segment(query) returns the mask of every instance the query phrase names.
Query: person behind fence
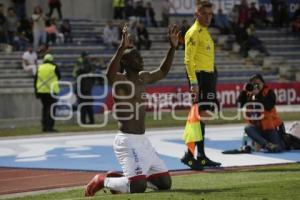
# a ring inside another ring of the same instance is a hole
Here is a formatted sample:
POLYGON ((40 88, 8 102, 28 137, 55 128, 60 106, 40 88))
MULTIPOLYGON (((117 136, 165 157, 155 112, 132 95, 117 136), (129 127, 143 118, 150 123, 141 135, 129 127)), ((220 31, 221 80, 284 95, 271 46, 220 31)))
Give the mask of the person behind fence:
POLYGON ((239 108, 246 107, 246 113, 248 124, 245 128, 245 133, 255 142, 261 146, 261 147, 269 152, 280 152, 284 150, 285 146, 281 138, 279 133, 280 129, 283 124, 278 114, 275 106, 276 102, 276 96, 274 92, 265 82, 263 78, 260 74, 255 74, 249 79, 249 83, 246 84, 244 90, 240 94, 237 100, 238 106, 239 108))
POLYGON ((156 190, 169 190, 171 187, 171 178, 165 163, 160 158, 148 139, 145 135, 145 127, 146 103, 144 97, 146 84, 154 83, 164 78, 170 70, 179 38, 179 31, 177 26, 169 27, 169 39, 170 47, 164 59, 159 67, 153 71, 143 71, 143 60, 138 51, 132 47, 129 36, 125 25, 123 34, 121 44, 112 59, 107 70, 106 75, 110 84, 113 85, 117 84, 114 89, 114 96, 115 107, 114 111, 119 121, 119 128, 120 132, 116 135, 113 146, 117 158, 123 169, 123 174, 115 175, 110 174, 102 175, 98 174, 88 184, 85 191, 85 196, 93 196, 99 190, 105 187, 110 189, 114 192, 129 193, 140 193, 145 192, 147 185, 156 190), (125 69, 125 73, 118 73, 120 66, 125 69), (125 108, 127 111, 130 106, 133 106, 134 111, 128 111, 122 112, 125 108))
MULTIPOLYGON (((208 27, 211 23, 213 12, 213 5, 207 1, 202 1, 196 6, 195 15, 196 19, 194 23, 185 35, 185 58, 184 58, 190 89, 190 93, 194 95, 194 103, 199 103, 199 113, 201 117, 218 107, 218 101, 216 95, 217 72, 214 63, 214 43, 208 30, 208 27)), ((205 123, 203 119, 201 119, 200 124, 202 136, 203 140, 195 142, 197 147, 197 159, 194 158, 194 154, 188 149, 184 156, 181 159, 182 162, 190 167, 192 167, 191 163, 197 163, 205 167, 216 167, 221 165, 221 163, 210 160, 206 155, 204 146, 205 134, 205 123)))
POLYGON ((95 124, 93 106, 92 91, 94 84, 94 77, 92 77, 86 76, 90 73, 94 72, 94 67, 91 62, 89 56, 87 52, 83 51, 80 58, 79 58, 77 62, 77 66, 78 68, 76 72, 77 92, 76 91, 78 101, 78 105, 82 104, 80 111, 79 109, 81 122, 83 124, 95 124), (87 117, 89 118, 89 122, 88 123, 86 119, 87 117), (85 102, 88 105, 84 105, 85 102))
POLYGON ((43 59, 43 64, 39 65, 35 78, 34 82, 35 86, 35 91, 36 97, 40 99, 42 104, 42 131, 45 132, 56 132, 58 131, 54 129, 55 121, 54 117, 55 115, 55 109, 53 106, 57 101, 55 95, 58 95, 59 91, 60 91, 58 81, 61 78, 60 73, 58 68, 54 62, 54 57, 50 54, 46 54, 43 59))

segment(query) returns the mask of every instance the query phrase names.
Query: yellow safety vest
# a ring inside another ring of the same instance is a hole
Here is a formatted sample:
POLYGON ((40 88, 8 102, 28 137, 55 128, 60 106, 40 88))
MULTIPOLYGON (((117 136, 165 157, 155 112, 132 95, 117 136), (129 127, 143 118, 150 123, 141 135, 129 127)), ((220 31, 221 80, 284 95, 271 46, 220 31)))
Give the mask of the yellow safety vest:
POLYGON ((113 7, 124 7, 125 5, 125 4, 124 0, 113 0, 113 7))
POLYGON ((52 64, 48 63, 44 63, 39 66, 37 74, 37 80, 36 85, 37 93, 51 93, 51 86, 52 88, 52 92, 56 94, 59 93, 58 78, 55 72, 55 70, 56 66, 52 64))

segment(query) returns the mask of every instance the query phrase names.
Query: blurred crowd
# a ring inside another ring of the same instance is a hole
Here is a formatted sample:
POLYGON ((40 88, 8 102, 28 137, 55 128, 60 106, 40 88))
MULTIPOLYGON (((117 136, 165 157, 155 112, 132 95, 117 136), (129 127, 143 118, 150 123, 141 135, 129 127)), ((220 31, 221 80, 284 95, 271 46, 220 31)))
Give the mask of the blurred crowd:
POLYGON ((49 13, 48 11, 47 15, 40 6, 36 6, 32 14, 26 13, 26 0, 11 0, 11 7, 5 8, 4 4, 0 4, 0 44, 2 44, 0 50, 7 51, 11 50, 16 51, 22 51, 26 50, 29 45, 33 45, 34 50, 37 50, 40 45, 65 43, 72 42, 72 29, 69 20, 63 18, 61 10, 62 5, 60 0, 48 0, 49 13), (54 10, 57 10, 59 20, 52 16, 54 10), (59 27, 57 22, 58 20, 60 25, 59 27))
MULTIPOLYGON (((48 0, 48 9, 46 14, 40 6, 34 7, 34 12, 29 15, 26 12, 26 0, 11 0, 11 6, 6 8, 0 3, 0 45, 0 50, 4 51, 8 48, 14 51, 25 51, 29 45, 33 45, 35 52, 41 44, 54 45, 52 44, 73 43, 72 28, 69 19, 63 19, 62 4, 60 0, 48 0), (51 16, 56 9, 58 19, 51 16)), ((297 9, 293 16, 289 16, 287 3, 283 0, 272 0, 272 17, 268 16, 265 5, 248 4, 247 0, 241 0, 240 4, 234 6, 230 12, 226 13, 220 8, 214 15, 212 26, 216 27, 223 34, 228 34, 235 35, 235 41, 239 46, 240 52, 242 56, 247 57, 250 50, 255 49, 268 56, 269 54, 262 41, 256 36, 256 28, 262 29, 271 27, 276 28, 286 28, 297 35, 300 31, 300 8, 297 9)), ((106 49, 114 49, 118 45, 121 38, 121 27, 127 22, 132 41, 136 45, 137 49, 144 49, 149 50, 153 44, 149 36, 148 27, 167 27, 169 24, 169 14, 170 10, 176 11, 174 5, 168 0, 160 1, 161 21, 156 21, 156 11, 152 6, 151 1, 135 0, 113 0, 112 3, 114 21, 108 20, 104 28, 94 27, 99 29, 97 40, 105 45, 106 49), (116 27, 115 22, 119 23, 116 27)), ((183 20, 180 26, 181 34, 180 48, 184 49, 184 36, 190 25, 187 20, 183 20)))

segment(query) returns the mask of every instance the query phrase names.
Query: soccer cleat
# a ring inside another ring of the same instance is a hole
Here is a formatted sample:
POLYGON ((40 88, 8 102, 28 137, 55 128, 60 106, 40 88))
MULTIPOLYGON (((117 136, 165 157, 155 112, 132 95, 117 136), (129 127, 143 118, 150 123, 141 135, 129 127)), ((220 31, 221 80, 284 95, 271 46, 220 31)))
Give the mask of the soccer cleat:
MULTIPOLYGON (((118 172, 113 171, 109 171, 108 173, 107 171, 106 177, 121 177, 124 175, 118 172)), ((110 189, 110 192, 113 194, 121 194, 121 192, 114 190, 110 189)))
POLYGON ((199 157, 198 156, 197 161, 199 164, 204 166, 205 167, 220 167, 221 165, 221 163, 213 161, 206 157, 203 158, 199 157))
POLYGON ((184 156, 181 158, 181 162, 189 167, 193 170, 203 170, 203 166, 197 162, 196 161, 193 156, 186 152, 184 156))
POLYGON ((86 187, 85 191, 85 195, 86 197, 90 196, 94 196, 96 192, 102 189, 103 187, 104 189, 104 183, 105 175, 100 174, 96 174, 98 175, 95 175, 93 179, 90 181, 86 187))

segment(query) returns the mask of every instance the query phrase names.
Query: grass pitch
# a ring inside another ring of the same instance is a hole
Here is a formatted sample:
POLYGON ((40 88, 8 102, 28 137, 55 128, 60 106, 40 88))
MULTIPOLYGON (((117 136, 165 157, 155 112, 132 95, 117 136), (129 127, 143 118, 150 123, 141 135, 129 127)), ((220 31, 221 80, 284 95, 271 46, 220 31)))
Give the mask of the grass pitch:
MULTIPOLYGON (((170 112, 160 113, 162 114, 158 116, 151 113, 147 113, 146 120, 146 130, 149 128, 177 127, 184 127, 186 122, 186 118, 188 115, 188 110, 180 110, 173 113, 173 114, 182 119, 176 121, 170 112)), ((78 132, 114 130, 118 130, 117 122, 114 118, 108 121, 107 125, 101 128, 86 128, 78 126, 78 124, 74 122, 73 124, 64 124, 57 122, 55 127, 60 133, 73 132, 73 133, 78 132)), ((42 134, 41 127, 40 125, 35 125, 29 124, 26 126, 20 126, 12 128, 0 128, 0 137, 15 136, 26 136, 33 135, 42 134)), ((228 118, 232 118, 232 120, 225 120, 221 118, 216 119, 207 121, 207 125, 218 124, 228 124, 245 123, 245 119, 235 119, 236 114, 237 116, 237 111, 230 109, 232 110, 227 110, 223 112, 223 115, 228 118)), ((295 121, 300 120, 300 112, 294 112, 288 113, 278 113, 283 121, 295 121)))
POLYGON ((72 200, 86 199, 135 200, 213 200, 217 199, 224 200, 241 200, 245 199, 264 200, 284 199, 289 200, 296 200, 300 199, 300 164, 287 164, 289 165, 256 167, 256 169, 246 170, 235 172, 226 172, 222 171, 215 173, 201 173, 189 175, 176 176, 172 177, 173 183, 172 190, 160 192, 149 190, 145 193, 141 194, 133 194, 111 195, 110 193, 98 192, 94 198, 83 198, 84 189, 82 188, 63 192, 51 193, 33 196, 29 196, 20 198, 13 198, 17 200, 72 200))

